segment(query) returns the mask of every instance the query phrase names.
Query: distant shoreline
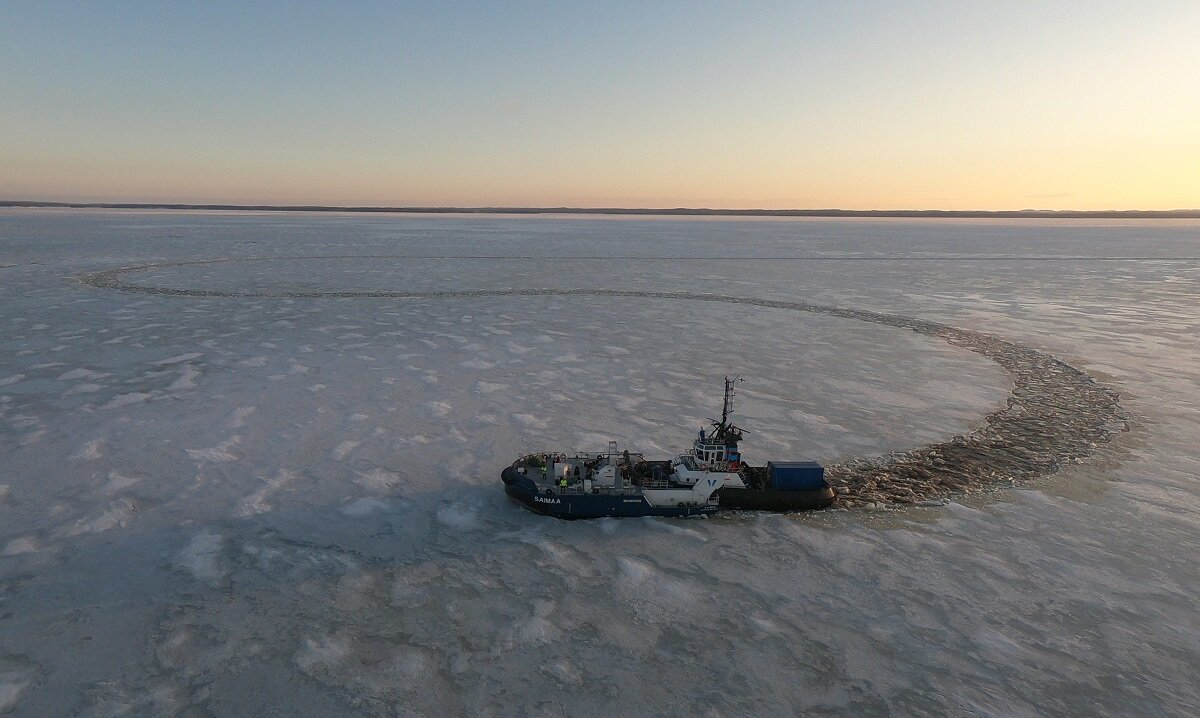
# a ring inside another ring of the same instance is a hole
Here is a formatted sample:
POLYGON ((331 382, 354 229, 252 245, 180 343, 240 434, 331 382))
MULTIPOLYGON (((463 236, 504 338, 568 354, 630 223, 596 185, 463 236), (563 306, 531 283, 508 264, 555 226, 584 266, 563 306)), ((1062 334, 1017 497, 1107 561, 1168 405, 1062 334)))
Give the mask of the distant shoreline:
POLYGON ((102 209, 225 211, 326 212, 383 213, 484 214, 536 215, 547 214, 674 216, 878 218, 1013 218, 1058 219, 1200 219, 1200 209, 1174 210, 1106 210, 1096 211, 1074 210, 872 210, 804 209, 610 208, 544 207, 383 207, 361 206, 196 204, 170 203, 88 203, 12 200, 0 200, 0 207, 102 209))

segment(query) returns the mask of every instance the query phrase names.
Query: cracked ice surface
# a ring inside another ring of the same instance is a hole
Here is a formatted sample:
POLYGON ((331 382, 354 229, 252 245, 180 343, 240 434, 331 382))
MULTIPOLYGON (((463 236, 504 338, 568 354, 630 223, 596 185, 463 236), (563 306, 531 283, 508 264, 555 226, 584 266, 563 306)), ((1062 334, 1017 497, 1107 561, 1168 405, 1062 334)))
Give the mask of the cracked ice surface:
POLYGON ((698 714, 1185 714, 1198 700, 1189 669, 1200 657, 1200 630, 1195 622, 1197 509, 1197 264, 1200 230, 1195 222, 987 222, 367 216, 2 211, 0 221, 0 375, 0 708, 22 715, 485 714, 495 715, 698 714), (80 286, 74 275, 126 265, 283 256, 337 259, 263 259, 165 267, 126 276, 141 285, 243 292, 588 288, 707 292, 892 312, 1000 335, 1049 351, 1105 378, 1142 419, 1133 433, 1092 460, 1031 487, 929 509, 792 516, 742 515, 703 521, 552 522, 509 504, 498 486, 498 469, 518 454, 538 448, 600 448, 611 438, 661 456, 683 447, 715 407, 721 374, 746 374, 737 405, 749 459, 868 457, 961 434, 1002 403, 1013 385, 989 360, 909 331, 784 310, 621 297, 523 297, 376 299, 195 298, 126 294, 80 286))

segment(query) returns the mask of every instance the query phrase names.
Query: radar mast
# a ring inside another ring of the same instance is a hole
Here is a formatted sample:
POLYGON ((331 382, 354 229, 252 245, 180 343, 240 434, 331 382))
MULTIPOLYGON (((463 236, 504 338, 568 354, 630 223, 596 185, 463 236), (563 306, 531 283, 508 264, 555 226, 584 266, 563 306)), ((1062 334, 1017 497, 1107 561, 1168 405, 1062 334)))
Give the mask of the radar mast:
POLYGON ((742 437, 742 430, 729 422, 729 417, 734 413, 733 404, 736 383, 744 380, 739 374, 731 378, 726 375, 725 379, 723 405, 720 421, 711 420, 714 427, 713 437, 724 442, 731 446, 735 446, 742 437))

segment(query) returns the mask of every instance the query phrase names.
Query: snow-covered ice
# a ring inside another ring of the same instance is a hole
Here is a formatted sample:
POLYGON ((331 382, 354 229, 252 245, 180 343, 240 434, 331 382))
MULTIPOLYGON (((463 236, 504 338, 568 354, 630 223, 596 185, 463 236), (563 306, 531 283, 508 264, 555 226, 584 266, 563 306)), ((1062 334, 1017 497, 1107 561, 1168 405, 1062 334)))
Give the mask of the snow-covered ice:
POLYGON ((1200 223, 1189 221, 982 221, 452 216, 0 210, 0 711, 21 715, 890 715, 1189 715, 1200 702, 1192 672, 1200 661, 1198 499, 1200 415, 1200 223), (1007 400, 1010 379, 986 358, 907 330, 784 309, 621 296, 448 296, 443 293, 537 288, 693 292, 874 310, 994 333, 1063 357, 1119 391, 1135 427, 1089 460, 1036 483, 921 509, 786 515, 737 514, 696 521, 553 522, 509 503, 497 475, 517 454, 546 448, 600 449, 609 438, 656 454, 682 448, 719 405, 722 375, 745 374, 737 405, 748 459, 869 457, 963 434, 1007 400), (81 284, 83 273, 154 264, 120 278, 136 286, 273 296, 178 296, 128 293, 81 284), (379 290, 435 294, 408 298, 282 296, 379 290))

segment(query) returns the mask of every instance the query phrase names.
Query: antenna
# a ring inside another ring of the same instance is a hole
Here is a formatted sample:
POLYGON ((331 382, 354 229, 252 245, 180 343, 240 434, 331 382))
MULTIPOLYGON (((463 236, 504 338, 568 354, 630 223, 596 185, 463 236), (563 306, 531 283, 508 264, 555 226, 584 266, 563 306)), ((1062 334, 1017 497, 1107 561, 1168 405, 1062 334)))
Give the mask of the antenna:
POLYGON ((733 413, 733 401, 735 390, 735 383, 744 380, 740 375, 735 375, 731 380, 727 375, 724 380, 725 384, 723 406, 721 424, 726 425, 728 420, 728 416, 733 413))

